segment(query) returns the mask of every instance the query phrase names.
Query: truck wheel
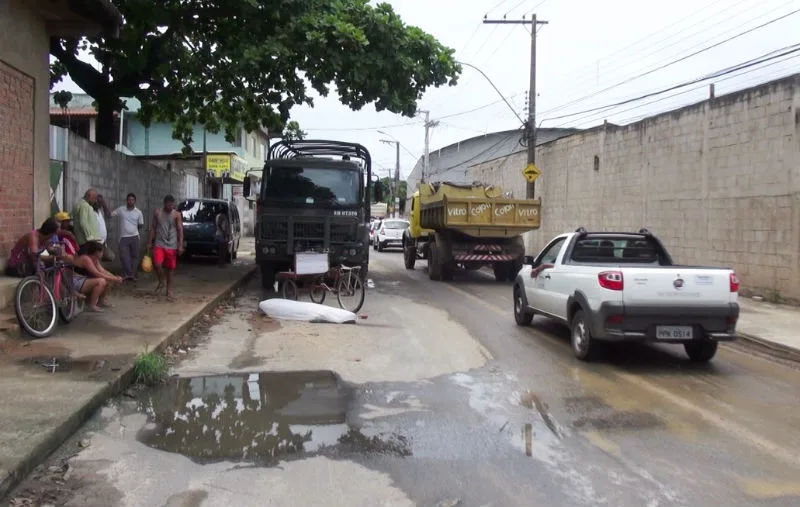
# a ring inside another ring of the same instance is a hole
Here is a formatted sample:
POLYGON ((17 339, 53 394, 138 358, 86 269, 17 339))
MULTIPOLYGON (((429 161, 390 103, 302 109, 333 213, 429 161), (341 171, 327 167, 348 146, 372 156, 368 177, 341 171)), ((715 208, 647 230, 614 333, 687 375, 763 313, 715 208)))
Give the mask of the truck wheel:
POLYGON ((403 250, 404 260, 404 264, 406 269, 413 270, 415 266, 416 258, 416 248, 413 246, 405 245, 403 250))
POLYGON ((578 359, 585 361, 589 361, 596 357, 599 344, 591 335, 591 331, 583 310, 578 310, 573 317, 571 324, 571 343, 574 354, 578 359))
POLYGON ((517 325, 522 326, 527 326, 531 324, 534 315, 532 311, 526 307, 520 286, 515 286, 513 294, 514 296, 514 315, 517 325))
POLYGON ((260 265, 261 276, 261 280, 262 288, 270 291, 274 291, 275 275, 275 269, 273 265, 268 263, 264 263, 260 265))
POLYGON ((452 261, 442 262, 441 268, 442 280, 445 281, 452 281, 454 277, 455 265, 452 261))
POLYGON ((430 280, 438 281, 442 281, 441 265, 439 262, 439 256, 438 247, 435 242, 430 245, 430 248, 428 262, 428 271, 430 280))
POLYGON ((509 277, 510 269, 510 265, 506 263, 498 263, 493 265, 493 270, 495 278, 497 282, 504 282, 508 281, 509 277))
POLYGON ((695 342, 690 342, 684 343, 684 348, 686 353, 691 361, 701 363, 710 361, 715 355, 718 349, 718 342, 714 341, 699 341, 695 342))

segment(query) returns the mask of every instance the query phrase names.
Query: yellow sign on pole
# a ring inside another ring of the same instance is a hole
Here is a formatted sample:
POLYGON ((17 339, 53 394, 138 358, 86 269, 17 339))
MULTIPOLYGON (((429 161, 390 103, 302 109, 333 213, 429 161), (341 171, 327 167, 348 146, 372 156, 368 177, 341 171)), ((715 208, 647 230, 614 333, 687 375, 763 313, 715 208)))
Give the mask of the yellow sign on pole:
POLYGON ((540 170, 532 163, 530 163, 523 169, 522 173, 526 180, 531 183, 535 182, 538 177, 542 174, 540 170))

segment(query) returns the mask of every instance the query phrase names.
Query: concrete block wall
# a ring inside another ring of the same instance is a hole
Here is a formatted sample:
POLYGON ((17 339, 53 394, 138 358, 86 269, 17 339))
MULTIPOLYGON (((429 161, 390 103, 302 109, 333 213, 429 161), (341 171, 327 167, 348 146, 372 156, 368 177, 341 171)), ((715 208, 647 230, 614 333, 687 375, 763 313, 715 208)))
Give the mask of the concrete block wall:
MULTIPOLYGON (((149 226, 153 210, 162 205, 164 196, 168 194, 180 198, 185 188, 184 176, 178 171, 159 167, 91 142, 78 136, 69 136, 69 161, 67 165, 65 177, 66 187, 65 191, 66 209, 71 212, 88 188, 96 188, 104 197, 112 210, 117 207, 124 204, 126 195, 132 191, 137 197, 137 207, 142 210, 145 218, 145 232, 149 226)), ((117 219, 107 219, 108 237, 107 243, 117 251, 118 233, 117 219)))
MULTIPOLYGON (((542 228, 527 237, 529 253, 537 252, 554 235, 580 227, 599 230, 636 230, 646 226, 661 238, 679 263, 734 267, 747 290, 800 300, 800 74, 622 126, 605 125, 539 146, 537 150, 537 165, 543 174, 536 183, 537 196, 543 199, 542 228), (600 164, 595 171, 595 156, 600 164)), ((524 195, 524 182, 520 172, 526 156, 520 152, 504 159, 486 162, 470 169, 471 178, 513 189, 516 195, 524 195)))

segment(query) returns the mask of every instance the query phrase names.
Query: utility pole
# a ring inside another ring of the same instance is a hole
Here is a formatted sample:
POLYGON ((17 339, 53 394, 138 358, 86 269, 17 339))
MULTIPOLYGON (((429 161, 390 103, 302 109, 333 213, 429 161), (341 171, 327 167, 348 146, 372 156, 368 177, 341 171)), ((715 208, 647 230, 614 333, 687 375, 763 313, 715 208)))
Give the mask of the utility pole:
POLYGON ((397 210, 399 203, 398 189, 399 189, 400 159, 400 141, 381 139, 380 142, 387 144, 395 144, 396 148, 396 164, 394 177, 392 178, 391 193, 391 203, 393 207, 393 212, 392 217, 397 217, 397 210))
MULTIPOLYGON (((536 41, 537 29, 539 25, 549 24, 547 21, 538 20, 534 13, 530 20, 524 18, 520 20, 510 20, 504 19, 492 20, 484 18, 483 24, 513 24, 530 25, 531 31, 530 77, 529 86, 529 102, 527 123, 526 127, 527 141, 527 158, 529 164, 535 164, 536 146, 536 125, 535 121, 536 101, 536 41)), ((533 199, 535 194, 535 183, 527 182, 526 189, 526 198, 533 199)))
POLYGON ((425 133, 424 152, 422 174, 420 180, 424 184, 426 175, 430 175, 429 155, 430 153, 430 129, 439 125, 439 121, 430 121, 430 111, 424 110, 420 110, 417 112, 426 114, 424 123, 425 129, 425 133))

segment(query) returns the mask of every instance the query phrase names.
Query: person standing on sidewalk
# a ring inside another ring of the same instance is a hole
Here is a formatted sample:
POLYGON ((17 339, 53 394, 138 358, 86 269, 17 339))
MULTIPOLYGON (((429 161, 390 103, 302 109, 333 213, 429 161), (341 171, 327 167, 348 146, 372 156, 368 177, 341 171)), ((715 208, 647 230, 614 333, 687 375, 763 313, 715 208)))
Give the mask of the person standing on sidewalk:
POLYGON ((84 246, 88 241, 100 241, 100 234, 98 221, 94 206, 97 200, 97 191, 91 188, 86 191, 83 198, 78 202, 73 211, 72 216, 74 223, 74 233, 79 247, 84 246))
POLYGON ((121 261, 123 268, 123 279, 126 281, 135 281, 140 249, 140 231, 144 225, 143 214, 136 206, 136 197, 134 193, 129 193, 126 198, 126 205, 115 209, 110 215, 119 219, 119 252, 121 261))
POLYGON ((172 289, 173 281, 173 273, 177 265, 177 256, 183 253, 183 230, 181 214, 175 210, 175 198, 171 195, 167 195, 163 202, 163 208, 154 210, 148 240, 148 252, 152 247, 153 263, 158 279, 158 284, 156 288, 156 293, 160 292, 166 278, 166 295, 168 300, 175 301, 172 289))

